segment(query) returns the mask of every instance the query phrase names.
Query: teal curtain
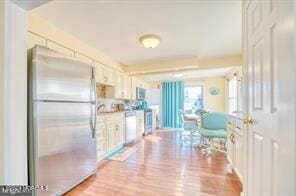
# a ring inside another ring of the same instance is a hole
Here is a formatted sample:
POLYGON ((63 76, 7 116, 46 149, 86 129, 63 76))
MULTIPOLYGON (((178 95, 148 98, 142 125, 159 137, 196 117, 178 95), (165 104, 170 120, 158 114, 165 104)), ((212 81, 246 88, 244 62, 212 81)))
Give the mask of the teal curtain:
POLYGON ((182 81, 177 81, 173 82, 163 82, 162 85, 162 101, 163 127, 176 128, 182 128, 183 126, 182 122, 179 115, 179 110, 184 108, 184 82, 182 81))

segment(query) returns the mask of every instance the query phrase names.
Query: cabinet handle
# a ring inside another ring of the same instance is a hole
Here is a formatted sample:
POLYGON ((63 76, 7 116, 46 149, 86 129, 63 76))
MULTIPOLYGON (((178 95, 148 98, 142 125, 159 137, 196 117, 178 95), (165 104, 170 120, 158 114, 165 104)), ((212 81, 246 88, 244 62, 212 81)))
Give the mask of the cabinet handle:
POLYGON ((234 145, 235 142, 235 135, 232 134, 232 136, 231 140, 234 145))
POLYGON ((233 141, 234 135, 235 134, 231 133, 230 138, 231 141, 233 141))
POLYGON ((250 117, 248 117, 244 119, 243 122, 245 124, 251 125, 255 124, 255 120, 250 117))

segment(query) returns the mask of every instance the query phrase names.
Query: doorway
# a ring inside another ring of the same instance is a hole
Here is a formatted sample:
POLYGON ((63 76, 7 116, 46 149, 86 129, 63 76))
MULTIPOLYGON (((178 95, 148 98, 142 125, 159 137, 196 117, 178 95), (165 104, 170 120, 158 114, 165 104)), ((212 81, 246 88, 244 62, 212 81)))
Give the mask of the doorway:
POLYGON ((194 113, 198 110, 200 110, 204 109, 204 94, 203 89, 204 89, 202 85, 195 85, 193 86, 185 86, 184 91, 184 112, 187 113, 194 113))

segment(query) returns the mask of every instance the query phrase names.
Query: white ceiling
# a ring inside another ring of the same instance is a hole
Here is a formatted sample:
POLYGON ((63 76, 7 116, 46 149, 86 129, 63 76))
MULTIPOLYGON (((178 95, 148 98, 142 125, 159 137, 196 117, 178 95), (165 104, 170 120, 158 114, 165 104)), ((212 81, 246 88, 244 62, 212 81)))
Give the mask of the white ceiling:
POLYGON ((54 0, 31 11, 34 14, 38 15, 59 28, 71 34, 92 46, 121 63, 129 65, 156 59, 167 59, 179 57, 189 57, 196 56, 201 59, 226 56, 241 53, 241 1, 237 0, 127 0, 112 0, 108 1, 94 0, 78 0, 74 1, 54 0), (163 38, 158 48, 152 49, 148 49, 144 48, 139 44, 138 39, 141 35, 150 33, 157 34, 163 38))
POLYGON ((234 67, 222 67, 224 68, 211 69, 199 70, 195 70, 179 72, 158 73, 156 74, 146 74, 138 77, 147 82, 165 81, 176 80, 181 80, 198 79, 210 77, 226 76, 234 67), (174 75, 176 73, 181 73, 184 75, 183 76, 179 78, 175 78, 174 75))

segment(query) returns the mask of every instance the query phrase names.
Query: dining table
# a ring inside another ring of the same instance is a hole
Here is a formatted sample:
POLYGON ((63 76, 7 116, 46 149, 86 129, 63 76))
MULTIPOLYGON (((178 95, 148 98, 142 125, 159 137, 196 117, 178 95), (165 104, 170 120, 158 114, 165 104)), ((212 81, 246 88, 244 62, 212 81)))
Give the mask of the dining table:
POLYGON ((201 117, 198 115, 194 113, 187 113, 189 114, 184 114, 185 121, 186 120, 193 121, 197 121, 196 122, 198 125, 201 121, 201 117))

